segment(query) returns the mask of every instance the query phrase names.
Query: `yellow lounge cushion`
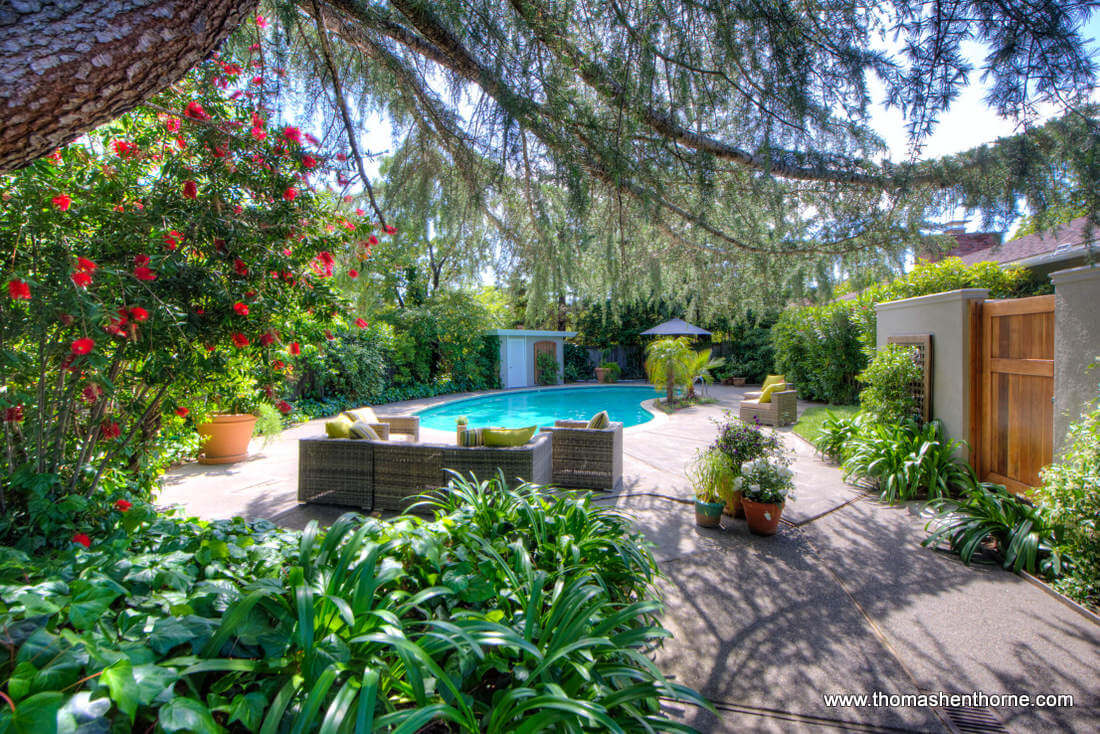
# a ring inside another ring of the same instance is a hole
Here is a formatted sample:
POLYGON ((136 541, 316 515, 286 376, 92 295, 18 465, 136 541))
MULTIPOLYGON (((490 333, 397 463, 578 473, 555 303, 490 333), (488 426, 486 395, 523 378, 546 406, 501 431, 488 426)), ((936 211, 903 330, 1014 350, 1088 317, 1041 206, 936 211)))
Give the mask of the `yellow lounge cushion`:
POLYGON ((768 375, 765 380, 762 386, 762 390, 774 384, 780 384, 785 383, 785 375, 768 375))
POLYGON ((345 411, 342 415, 348 418, 353 423, 359 421, 363 421, 370 424, 376 424, 381 422, 376 415, 372 407, 367 406, 356 409, 345 411))
POLYGON ((373 426, 365 421, 358 421, 351 425, 349 432, 351 439, 382 440, 373 426))
POLYGON ((610 421, 609 416, 606 410, 603 410, 594 415, 588 422, 586 427, 590 429, 605 429, 610 427, 610 421))
POLYGON ((774 383, 764 388, 759 399, 759 403, 768 403, 772 402, 772 395, 777 392, 785 391, 787 387, 785 383, 774 383))
POLYGON ((528 426, 530 427, 512 429, 504 428, 487 428, 481 429, 484 445, 498 447, 519 446, 527 443, 534 436, 538 426, 528 426))
POLYGON ((333 419, 326 422, 325 427, 327 435, 331 438, 350 438, 350 434, 353 423, 347 416, 342 414, 333 419))

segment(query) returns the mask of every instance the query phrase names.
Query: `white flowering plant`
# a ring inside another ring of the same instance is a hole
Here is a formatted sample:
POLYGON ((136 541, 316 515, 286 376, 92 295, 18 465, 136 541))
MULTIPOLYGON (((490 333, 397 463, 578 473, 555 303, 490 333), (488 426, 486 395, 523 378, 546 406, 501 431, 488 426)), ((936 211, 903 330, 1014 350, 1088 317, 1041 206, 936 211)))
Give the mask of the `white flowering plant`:
POLYGON ((793 473, 789 467, 787 458, 773 456, 755 459, 741 464, 741 474, 734 481, 734 489, 742 491, 742 498, 755 502, 769 504, 784 504, 788 499, 793 500, 793 473))

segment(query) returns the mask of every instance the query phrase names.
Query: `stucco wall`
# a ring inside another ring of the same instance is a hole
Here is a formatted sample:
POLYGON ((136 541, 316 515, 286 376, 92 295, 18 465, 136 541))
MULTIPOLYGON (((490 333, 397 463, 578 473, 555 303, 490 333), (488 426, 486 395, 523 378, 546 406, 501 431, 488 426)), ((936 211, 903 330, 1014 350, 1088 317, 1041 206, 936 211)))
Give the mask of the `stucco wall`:
POLYGON ((884 303, 876 305, 877 321, 876 342, 881 347, 887 343, 888 337, 932 334, 932 416, 941 420, 948 435, 952 438, 964 441, 969 437, 970 334, 968 305, 970 301, 987 299, 988 289, 969 288, 884 303))
POLYGON ((1051 277, 1055 290, 1054 381, 1054 455, 1060 451, 1069 425, 1079 417, 1083 407, 1097 395, 1097 386, 1100 381, 1100 366, 1090 370, 1100 353, 1100 266, 1083 266, 1054 273, 1051 277))

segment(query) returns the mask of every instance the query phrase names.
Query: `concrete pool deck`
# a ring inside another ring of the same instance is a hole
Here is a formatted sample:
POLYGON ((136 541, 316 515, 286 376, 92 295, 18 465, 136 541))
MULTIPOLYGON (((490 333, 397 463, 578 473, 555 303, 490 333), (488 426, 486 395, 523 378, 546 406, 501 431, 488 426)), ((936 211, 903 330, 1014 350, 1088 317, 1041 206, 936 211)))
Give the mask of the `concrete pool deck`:
MULTIPOLYGON (((783 512, 789 523, 773 539, 750 536, 742 521, 725 520, 721 530, 703 530, 693 524, 692 495, 682 470, 695 451, 709 444, 716 433, 711 419, 736 406, 746 388, 710 386, 716 404, 694 407, 625 431, 623 491, 597 497, 627 513, 652 544, 664 577, 660 585, 667 607, 664 623, 674 635, 656 655, 663 672, 700 690, 717 706, 720 716, 691 709, 669 709, 702 732, 765 731, 958 731, 950 710, 915 707, 829 707, 821 696, 831 693, 1066 693, 1074 696, 1075 707, 1006 707, 991 713, 1008 731, 1095 731, 1100 717, 1100 626, 1021 577, 994 567, 964 567, 956 558, 920 547, 924 523, 917 505, 885 507, 844 482, 838 469, 819 460, 807 444, 785 427, 778 433, 795 458, 796 499, 783 512)), ((186 513, 209 519, 239 515, 299 528, 311 519, 331 523, 345 508, 301 507, 296 503, 297 439, 323 433, 323 419, 296 426, 257 451, 249 461, 227 467, 184 465, 165 475, 159 503, 181 505, 186 513)), ((387 405, 380 414, 407 414, 458 395, 387 405)), ((425 440, 453 440, 453 433, 424 433, 425 440)))

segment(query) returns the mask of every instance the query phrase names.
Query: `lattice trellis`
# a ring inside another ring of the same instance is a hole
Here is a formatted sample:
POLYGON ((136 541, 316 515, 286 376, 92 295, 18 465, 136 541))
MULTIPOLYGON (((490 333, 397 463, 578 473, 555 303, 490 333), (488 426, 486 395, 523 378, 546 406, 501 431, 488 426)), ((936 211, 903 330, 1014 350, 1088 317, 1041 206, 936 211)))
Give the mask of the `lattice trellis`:
POLYGON ((922 417, 925 422, 931 420, 932 396, 932 334, 920 334, 918 335, 902 335, 890 336, 886 339, 888 343, 914 347, 914 358, 921 369, 922 379, 913 382, 910 386, 911 392, 918 406, 922 417))

